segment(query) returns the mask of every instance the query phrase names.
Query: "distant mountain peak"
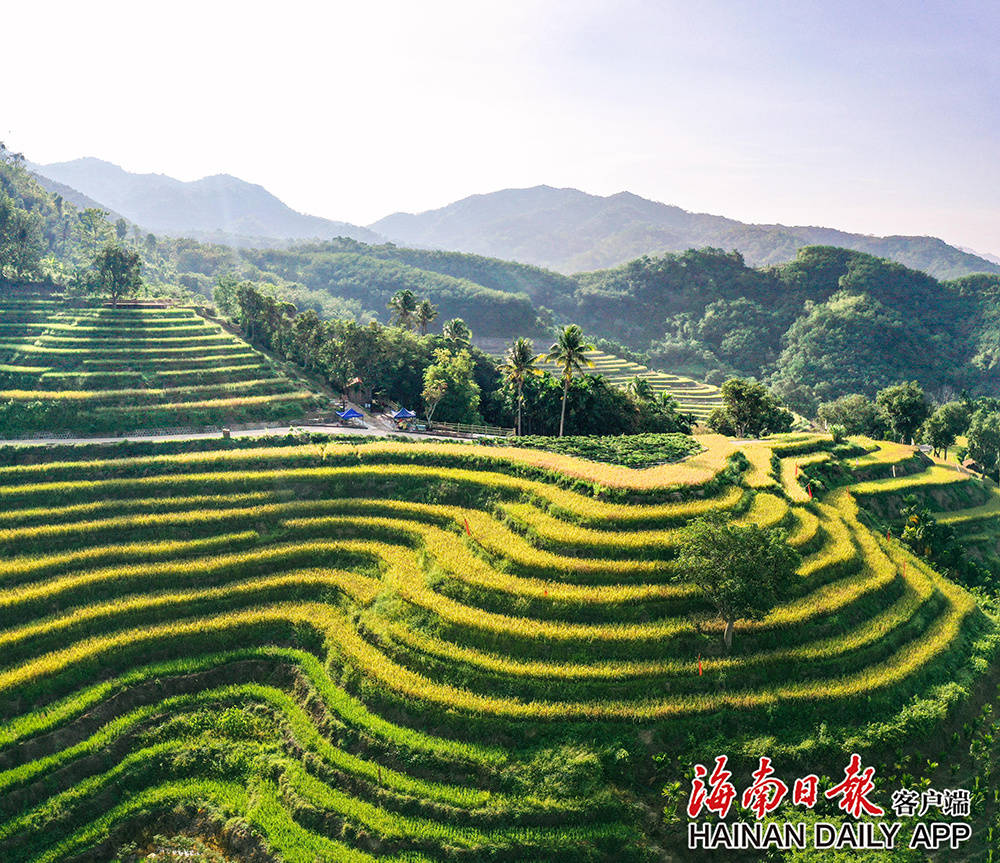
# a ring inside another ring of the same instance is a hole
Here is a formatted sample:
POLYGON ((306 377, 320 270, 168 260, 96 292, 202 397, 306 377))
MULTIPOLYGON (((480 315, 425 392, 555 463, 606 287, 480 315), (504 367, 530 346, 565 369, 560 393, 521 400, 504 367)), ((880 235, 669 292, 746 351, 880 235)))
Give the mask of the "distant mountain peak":
POLYGON ((471 195, 445 206, 415 214, 396 212, 364 228, 293 211, 264 187, 223 172, 187 182, 161 174, 135 174, 101 158, 89 156, 71 161, 30 167, 39 175, 153 232, 264 246, 268 241, 327 240, 340 235, 371 244, 390 240, 399 245, 452 250, 532 264, 567 273, 611 267, 639 257, 708 246, 739 250, 750 265, 780 264, 793 259, 801 246, 818 244, 840 246, 890 259, 941 278, 951 278, 973 272, 1000 273, 1000 258, 954 247, 935 237, 875 236, 816 226, 752 224, 650 200, 626 189, 603 197, 574 188, 544 184, 471 195))
POLYGON ((182 181, 163 174, 139 174, 130 172, 108 161, 89 156, 67 162, 30 166, 36 174, 76 191, 148 230, 163 234, 196 237, 211 236, 213 240, 237 243, 252 240, 325 240, 343 236, 369 243, 380 242, 382 238, 366 228, 299 213, 286 205, 264 187, 223 172, 192 181, 182 181))

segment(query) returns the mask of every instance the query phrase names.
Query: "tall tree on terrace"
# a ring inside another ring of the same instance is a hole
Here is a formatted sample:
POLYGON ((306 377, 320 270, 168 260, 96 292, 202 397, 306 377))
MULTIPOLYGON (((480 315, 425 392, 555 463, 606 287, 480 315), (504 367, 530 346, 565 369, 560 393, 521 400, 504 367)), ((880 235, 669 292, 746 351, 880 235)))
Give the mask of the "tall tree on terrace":
POLYGON ((767 434, 788 431, 792 426, 794 419, 792 414, 781 406, 780 401, 764 385, 749 379, 731 378, 721 386, 723 405, 714 409, 707 420, 708 427, 722 434, 743 438, 750 437, 755 438, 767 434))
POLYGON ((238 321, 248 340, 254 342, 257 336, 262 310, 262 296, 253 286, 250 282, 243 282, 236 288, 236 300, 238 308, 238 321))
POLYGON ((38 271, 45 245, 41 217, 15 206, 13 202, 0 189, 0 279, 6 273, 15 278, 23 278, 35 275, 38 271))
POLYGON ((559 430, 559 437, 563 436, 566 404, 570 381, 575 370, 583 373, 583 367, 593 367, 594 363, 586 356, 586 352, 594 350, 594 346, 585 342, 582 329, 576 323, 564 327, 556 341, 542 358, 546 361, 556 363, 562 368, 563 386, 563 391, 559 430))
POLYGON ((991 411, 985 407, 978 410, 974 415, 968 431, 969 455, 983 466, 986 471, 1000 478, 1000 411, 991 411))
POLYGON ((517 391, 517 434, 521 436, 522 428, 523 388, 525 378, 530 374, 538 374, 539 370, 535 368, 536 357, 534 351, 532 342, 527 338, 519 337, 508 346, 501 364, 500 369, 506 380, 516 385, 517 391))
POLYGON ((415 322, 419 325, 421 334, 425 335, 428 327, 438 316, 438 310, 430 301, 425 299, 418 304, 415 313, 415 322))
POLYGON ((114 243, 108 243, 95 258, 94 265, 97 272, 97 282, 100 288, 106 292, 116 308, 121 298, 134 294, 142 283, 141 274, 141 260, 139 254, 114 243))
POLYGON ((915 380, 881 389, 876 396, 876 404, 885 416, 892 431, 901 443, 910 443, 919 428, 932 412, 923 390, 915 380))
POLYGON ((796 572, 800 559, 798 552, 787 544, 785 531, 777 528, 763 528, 755 524, 741 525, 726 522, 720 514, 714 513, 690 522, 682 531, 683 541, 677 558, 676 571, 699 588, 716 608, 725 625, 723 640, 726 651, 731 649, 735 622, 740 619, 760 620, 776 605, 790 596, 798 579, 796 572))
POLYGON ((407 330, 412 330, 417 322, 417 314, 418 304, 415 296, 411 290, 403 289, 395 293, 386 306, 391 312, 392 321, 407 330))

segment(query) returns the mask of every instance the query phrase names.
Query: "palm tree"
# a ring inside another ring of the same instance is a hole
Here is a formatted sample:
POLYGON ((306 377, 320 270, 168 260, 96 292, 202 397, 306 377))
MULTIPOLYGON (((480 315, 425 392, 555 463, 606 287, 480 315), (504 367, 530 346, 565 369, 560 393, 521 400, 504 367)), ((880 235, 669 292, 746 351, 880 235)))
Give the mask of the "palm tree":
POLYGON ((650 402, 654 400, 655 393, 649 379, 639 376, 635 376, 629 383, 628 387, 636 398, 641 401, 650 402))
POLYGON ((395 293, 386 307, 391 310, 393 322, 411 331, 415 325, 418 305, 416 298, 412 291, 408 289, 403 289, 395 293))
POLYGON ((420 326, 421 334, 425 335, 429 325, 438 315, 437 307, 431 304, 429 300, 423 300, 417 306, 415 312, 415 321, 420 326))
POLYGON ((559 334, 557 342, 553 344, 547 354, 542 357, 545 361, 557 363, 562 368, 563 382, 563 391, 559 432, 559 437, 563 436, 566 403, 569 384, 575 370, 583 373, 583 367, 593 367, 594 363, 586 356, 586 352, 594 350, 594 346, 585 342, 582 329, 576 323, 564 327, 559 334))
POLYGON ((456 318, 446 322, 443 326, 442 333, 445 339, 458 345, 467 345, 471 342, 472 332, 466 323, 460 318, 456 318))
POLYGON ((522 336, 513 341, 506 351, 500 369, 507 381, 516 384, 517 390, 517 435, 522 435, 523 384, 527 374, 541 374, 540 370, 535 368, 535 358, 532 341, 522 336))

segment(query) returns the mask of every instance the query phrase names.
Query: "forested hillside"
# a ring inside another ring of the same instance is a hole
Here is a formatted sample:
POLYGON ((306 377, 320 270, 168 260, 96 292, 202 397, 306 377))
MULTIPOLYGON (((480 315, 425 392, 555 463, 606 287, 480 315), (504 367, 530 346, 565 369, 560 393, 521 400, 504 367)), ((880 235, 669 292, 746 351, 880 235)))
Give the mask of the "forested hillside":
POLYGON ((979 275, 943 282, 899 264, 843 249, 816 246, 801 249, 795 261, 780 267, 757 269, 747 267, 739 254, 710 249, 636 260, 619 268, 579 276, 577 316, 581 322, 635 347, 649 347, 655 365, 715 379, 736 372, 769 379, 794 409, 814 416, 817 402, 850 391, 871 395, 882 386, 912 377, 942 396, 963 390, 997 393, 1000 328, 1000 275, 979 275))
POLYGON ((31 275, 17 260, 29 248, 36 262, 31 272, 44 273, 70 286, 85 280, 88 261, 107 239, 115 238, 141 253, 147 291, 160 295, 181 291, 210 299, 221 276, 254 282, 264 290, 328 319, 389 321, 388 300, 406 289, 436 307, 432 333, 450 319, 462 318, 477 336, 508 338, 525 335, 545 344, 555 325, 577 322, 595 337, 610 339, 601 349, 668 372, 719 383, 731 375, 755 376, 773 385, 793 409, 813 417, 819 403, 853 391, 869 395, 902 379, 916 379, 942 402, 966 388, 971 394, 1000 395, 1000 275, 979 273, 946 282, 885 259, 841 248, 818 246, 801 248, 793 261, 779 266, 750 268, 739 253, 710 248, 637 259, 615 268, 570 277, 528 265, 468 254, 367 244, 346 238, 279 249, 249 249, 148 235, 122 219, 112 225, 95 209, 80 209, 40 188, 19 160, 9 156, 0 163, 3 200, 24 241, 4 250, 1 265, 9 277, 31 275))
MULTIPOLYGON (((438 305, 440 322, 460 316, 481 336, 537 332, 536 311, 525 289, 530 286, 537 298, 571 299, 574 283, 565 277, 524 265, 464 255, 398 249, 392 245, 372 246, 342 237, 327 242, 296 246, 290 249, 252 249, 151 234, 121 217, 112 225, 110 214, 95 207, 79 208, 61 195, 47 192, 27 169, 24 159, 6 151, 0 162, 0 189, 30 227, 30 245, 36 265, 24 271, 0 264, 7 276, 26 277, 44 273, 63 283, 71 283, 106 241, 116 239, 141 252, 147 292, 158 295, 187 291, 209 299, 221 274, 263 283, 304 309, 312 308, 328 318, 389 320, 386 304, 395 292, 408 289, 438 305)), ((93 203, 80 196, 79 203, 93 203)))

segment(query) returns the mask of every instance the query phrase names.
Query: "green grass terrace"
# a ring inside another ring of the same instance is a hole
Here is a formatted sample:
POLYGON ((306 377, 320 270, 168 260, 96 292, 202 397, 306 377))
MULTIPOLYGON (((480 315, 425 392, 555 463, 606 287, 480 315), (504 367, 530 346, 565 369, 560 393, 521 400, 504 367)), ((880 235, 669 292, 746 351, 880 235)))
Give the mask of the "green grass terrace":
POLYGON ((144 429, 208 426, 240 422, 296 420, 319 406, 320 399, 306 384, 240 339, 197 314, 194 309, 180 307, 78 306, 49 293, 10 290, 0 298, 0 434, 7 437, 71 430, 77 434, 129 432, 144 429))

